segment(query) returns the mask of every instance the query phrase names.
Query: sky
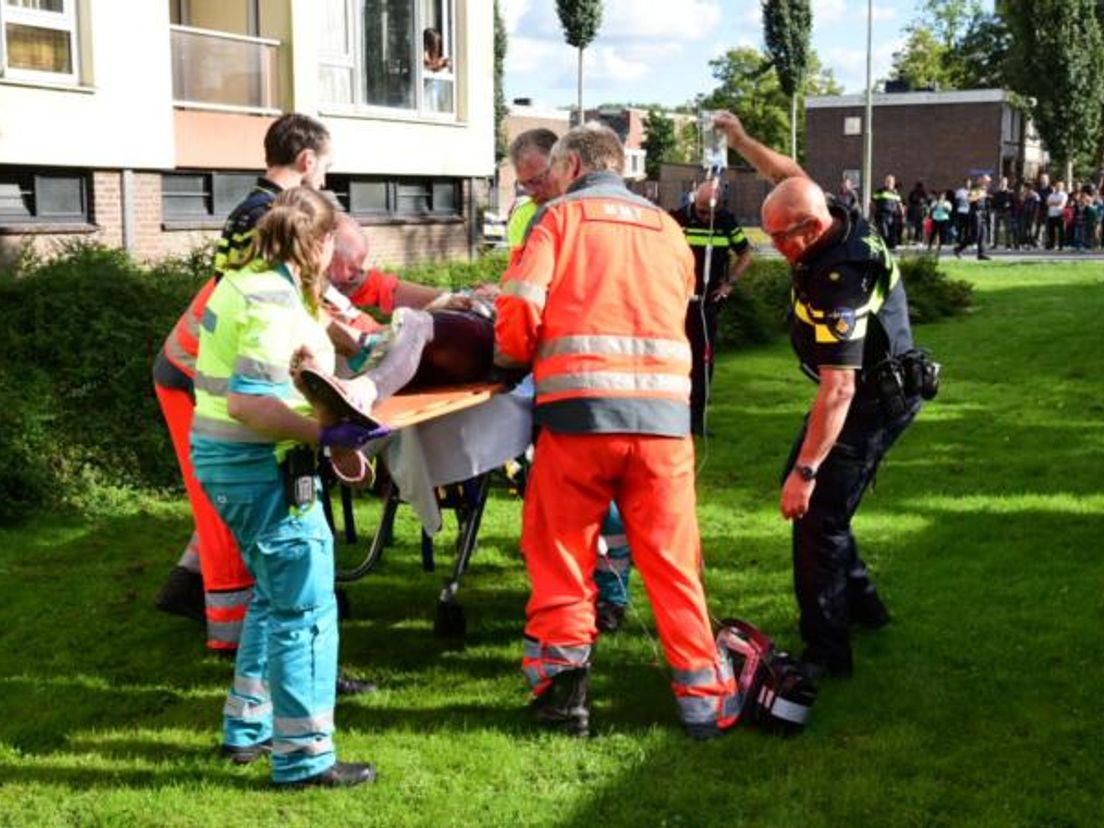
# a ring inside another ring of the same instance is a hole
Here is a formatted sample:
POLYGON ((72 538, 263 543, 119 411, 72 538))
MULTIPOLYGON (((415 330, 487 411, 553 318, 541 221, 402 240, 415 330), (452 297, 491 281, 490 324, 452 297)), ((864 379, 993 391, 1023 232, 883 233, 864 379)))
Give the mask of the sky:
MULTIPOLYGON (((709 93, 716 85, 707 63, 729 49, 744 46, 762 47, 761 0, 605 0, 602 25, 597 38, 586 50, 584 60, 584 106, 593 106, 605 102, 657 103, 671 107, 692 100, 697 93, 709 93)), ((573 104, 576 96, 577 51, 565 43, 553 0, 498 0, 510 39, 504 77, 507 101, 528 96, 537 105, 556 107, 573 104)), ((866 28, 867 0, 813 0, 813 48, 849 94, 865 90, 866 28)), ((875 79, 887 76, 893 55, 905 42, 904 28, 916 17, 917 0, 874 0, 873 67, 875 79)))

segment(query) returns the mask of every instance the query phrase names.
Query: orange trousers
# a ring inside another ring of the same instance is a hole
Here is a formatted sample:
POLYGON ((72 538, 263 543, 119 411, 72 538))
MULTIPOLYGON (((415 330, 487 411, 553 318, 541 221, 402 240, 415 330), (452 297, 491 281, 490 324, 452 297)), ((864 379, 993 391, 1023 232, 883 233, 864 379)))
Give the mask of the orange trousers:
POLYGON ((629 434, 557 434, 546 429, 540 434, 526 493, 521 546, 533 590, 527 606, 526 652, 522 667, 539 696, 558 672, 589 663, 590 646, 597 636, 594 575, 601 524, 612 500, 619 506, 634 561, 644 581, 666 657, 674 675, 673 687, 683 721, 689 726, 726 728, 734 722, 739 699, 730 663, 719 654, 710 625, 700 573, 700 541, 696 516, 694 449, 691 439, 629 434))
POLYGON ((191 506, 199 543, 198 551, 205 592, 205 611, 207 627, 207 646, 212 649, 236 649, 250 598, 253 580, 243 561, 232 533, 216 512, 195 476, 190 456, 190 433, 194 412, 194 401, 185 391, 161 387, 155 383, 155 391, 171 437, 191 506))

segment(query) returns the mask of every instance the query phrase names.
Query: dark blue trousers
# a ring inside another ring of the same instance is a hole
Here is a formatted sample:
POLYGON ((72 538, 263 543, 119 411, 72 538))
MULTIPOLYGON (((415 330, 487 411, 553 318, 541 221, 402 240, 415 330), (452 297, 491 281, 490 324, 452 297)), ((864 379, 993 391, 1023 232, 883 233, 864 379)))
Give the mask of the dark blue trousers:
MULTIPOLYGON (((920 397, 911 399, 905 413, 895 419, 889 417, 873 394, 862 388, 856 395, 838 440, 818 471, 816 485, 806 515, 792 524, 794 586, 800 613, 800 632, 806 647, 805 658, 848 670, 851 666, 851 651, 848 631, 851 607, 865 595, 874 593, 875 589, 851 531, 851 521, 883 457, 920 410, 920 397)), ((794 444, 783 477, 789 474, 805 437, 804 425, 794 444)))

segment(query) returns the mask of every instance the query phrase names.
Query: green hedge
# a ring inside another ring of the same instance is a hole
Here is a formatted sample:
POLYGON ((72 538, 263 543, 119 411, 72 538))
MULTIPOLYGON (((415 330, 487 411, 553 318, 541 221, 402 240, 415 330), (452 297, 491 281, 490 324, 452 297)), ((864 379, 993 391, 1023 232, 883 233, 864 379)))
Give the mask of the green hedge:
MULTIPOLYGON (((69 504, 88 511, 138 490, 180 486, 176 461, 152 390, 151 364, 166 335, 207 275, 210 250, 201 249, 187 257, 166 260, 153 267, 138 266, 121 250, 76 243, 47 261, 24 254, 0 273, 0 523, 10 523, 45 505, 69 504)), ((719 348, 732 349, 769 341, 784 332, 789 303, 789 270, 781 260, 759 257, 738 285, 721 319, 719 348)), ((970 304, 970 285, 948 280, 932 259, 912 259, 901 262, 916 322, 926 321, 957 312, 970 304)), ((507 263, 504 254, 491 254, 473 263, 428 264, 401 270, 402 278, 455 289, 498 280, 507 263)))

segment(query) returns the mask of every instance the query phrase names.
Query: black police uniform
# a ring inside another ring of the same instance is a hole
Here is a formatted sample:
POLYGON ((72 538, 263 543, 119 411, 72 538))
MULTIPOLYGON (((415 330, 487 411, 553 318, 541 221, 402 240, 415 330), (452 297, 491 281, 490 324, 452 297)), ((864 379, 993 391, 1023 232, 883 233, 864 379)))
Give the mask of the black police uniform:
POLYGON ((982 189, 971 194, 974 198, 970 203, 968 217, 969 235, 963 237, 955 247, 955 252, 957 256, 969 245, 970 241, 976 242, 977 256, 981 260, 987 257, 986 244, 988 239, 989 223, 990 196, 987 190, 982 189))
POLYGON ((716 293, 729 278, 730 256, 741 254, 751 246, 732 212, 720 206, 715 209, 712 234, 708 215, 699 217, 692 203, 672 211, 671 215, 681 227, 695 257, 695 295, 688 308, 686 320, 686 331, 692 350, 691 426, 693 434, 704 434, 704 416, 707 403, 707 388, 712 382, 718 319, 723 302, 717 300, 716 293), (708 287, 704 284, 705 252, 711 244, 713 249, 708 287))
POLYGON ((901 206, 901 196, 897 191, 883 187, 874 193, 872 198, 875 204, 875 215, 878 231, 890 250, 895 249, 900 240, 901 224, 900 214, 901 206))
MULTIPOLYGON (((791 320, 791 339, 804 371, 815 380, 821 368, 856 369, 856 392, 837 442, 817 471, 816 484, 805 516, 793 522, 793 557, 795 590, 800 611, 800 631, 806 646, 804 658, 834 674, 849 675, 852 664, 848 627, 851 620, 879 627, 888 620, 851 533, 851 521, 881 459, 920 410, 920 395, 901 393, 895 413, 883 400, 877 383, 888 360, 914 349, 905 292, 896 263, 879 236, 855 210, 848 211, 829 197, 829 210, 844 224, 840 236, 792 270, 794 305, 791 320)), ((794 444, 783 478, 791 471, 805 437, 804 426, 794 444)))

